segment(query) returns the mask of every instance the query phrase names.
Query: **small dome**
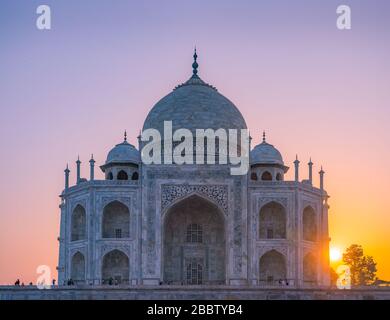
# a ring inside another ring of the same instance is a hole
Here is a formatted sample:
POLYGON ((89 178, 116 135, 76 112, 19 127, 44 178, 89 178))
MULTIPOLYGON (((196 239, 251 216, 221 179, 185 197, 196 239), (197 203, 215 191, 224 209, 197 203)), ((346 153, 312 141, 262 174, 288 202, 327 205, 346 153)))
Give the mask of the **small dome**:
POLYGON ((272 145, 266 142, 264 138, 262 143, 256 146, 250 153, 250 163, 251 165, 260 164, 267 164, 284 166, 284 164, 282 156, 280 152, 272 145))
POLYGON ((129 143, 125 140, 125 141, 121 143, 116 145, 108 154, 107 159, 105 164, 120 163, 133 163, 137 164, 140 163, 140 153, 133 145, 129 143))

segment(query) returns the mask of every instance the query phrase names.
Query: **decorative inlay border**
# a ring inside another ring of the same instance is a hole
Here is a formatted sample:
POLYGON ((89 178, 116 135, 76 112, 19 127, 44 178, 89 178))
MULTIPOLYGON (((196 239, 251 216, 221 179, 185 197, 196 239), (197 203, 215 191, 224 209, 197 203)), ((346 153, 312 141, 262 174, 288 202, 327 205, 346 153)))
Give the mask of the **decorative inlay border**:
POLYGON ((112 196, 103 196, 101 199, 102 204, 102 208, 103 208, 110 203, 114 201, 118 201, 121 202, 128 207, 129 211, 131 208, 131 198, 129 197, 114 196, 116 195, 112 196))
POLYGON ((73 199, 70 212, 73 213, 73 212, 78 205, 82 206, 84 209, 85 210, 87 211, 87 199, 85 198, 79 199, 75 198, 77 199, 73 199))
POLYGON ((258 199, 258 206, 260 210, 265 204, 266 204, 270 202, 275 202, 279 203, 283 205, 285 209, 287 209, 288 203, 288 199, 285 197, 262 197, 258 199))
POLYGON ((227 217, 228 213, 228 185, 185 185, 165 184, 161 186, 161 211, 162 211, 169 206, 176 200, 184 197, 193 193, 197 193, 205 196, 210 199, 218 205, 224 212, 227 217))
POLYGON ((109 244, 102 244, 101 247, 101 257, 102 257, 107 253, 113 250, 118 250, 123 252, 127 255, 129 259, 131 258, 130 253, 131 249, 129 245, 123 244, 107 243, 109 244))
POLYGON ((316 214, 318 214, 318 207, 316 202, 307 200, 304 200, 302 204, 303 205, 302 210, 303 210, 309 206, 313 208, 316 214))
POLYGON ((77 247, 73 247, 69 248, 69 251, 68 249, 70 260, 71 260, 75 253, 80 252, 84 257, 86 260, 86 245, 84 244, 82 245, 77 247))
POLYGON ((259 250, 259 258, 263 257, 262 256, 270 251, 274 250, 282 254, 287 260, 288 252, 288 248, 287 246, 283 246, 273 245, 271 246, 265 246, 260 249, 259 250))

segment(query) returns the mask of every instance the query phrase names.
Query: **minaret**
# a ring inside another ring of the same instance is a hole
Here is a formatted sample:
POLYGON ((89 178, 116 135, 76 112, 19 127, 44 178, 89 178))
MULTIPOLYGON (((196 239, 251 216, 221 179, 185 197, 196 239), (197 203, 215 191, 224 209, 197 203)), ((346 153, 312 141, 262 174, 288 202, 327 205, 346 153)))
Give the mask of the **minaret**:
POLYGON ((321 165, 321 169, 319 173, 320 177, 320 190, 323 191, 324 191, 324 175, 325 173, 321 165))
POLYGON ((308 164, 309 172, 309 182, 312 186, 312 170, 313 164, 311 158, 310 159, 308 164))
POLYGON ((295 169, 295 182, 299 182, 299 166, 300 160, 299 162, 298 157, 296 154, 296 160, 294 161, 295 169))
POLYGON ((93 153, 91 156, 90 162, 89 160, 90 166, 90 181, 93 181, 94 179, 94 169, 95 161, 93 157, 93 153))
POLYGON ((76 161, 77 169, 77 184, 81 183, 80 182, 81 177, 80 176, 80 168, 81 162, 79 158, 79 157, 78 155, 78 160, 76 161))
POLYGON ((68 163, 65 170, 64 169, 65 175, 65 189, 66 191, 69 187, 69 175, 70 171, 68 167, 68 163))

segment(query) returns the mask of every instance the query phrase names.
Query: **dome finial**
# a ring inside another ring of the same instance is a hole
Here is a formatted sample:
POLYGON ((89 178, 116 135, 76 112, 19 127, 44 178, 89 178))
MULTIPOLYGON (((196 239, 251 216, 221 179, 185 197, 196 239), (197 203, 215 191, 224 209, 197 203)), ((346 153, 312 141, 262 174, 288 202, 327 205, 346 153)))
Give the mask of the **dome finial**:
POLYGON ((263 143, 267 142, 266 141, 266 134, 264 129, 263 134, 263 143))
POLYGON ((127 142, 127 132, 125 129, 124 134, 124 141, 127 142))
POLYGON ((197 71, 199 64, 198 66, 197 60, 197 56, 198 58, 197 53, 196 47, 195 45, 194 52, 194 56, 193 54, 194 61, 192 65, 193 71, 193 76, 197 76, 198 70, 197 71))

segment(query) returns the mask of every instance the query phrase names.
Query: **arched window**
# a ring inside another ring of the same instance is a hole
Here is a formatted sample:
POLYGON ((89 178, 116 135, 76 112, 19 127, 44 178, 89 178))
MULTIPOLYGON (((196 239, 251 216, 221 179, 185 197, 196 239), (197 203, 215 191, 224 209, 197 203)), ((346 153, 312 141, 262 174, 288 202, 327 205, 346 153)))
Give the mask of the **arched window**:
POLYGON ((197 261, 197 259, 191 259, 187 265, 186 268, 186 281, 188 285, 201 285, 203 281, 203 268, 202 264, 197 261))
POLYGON ((279 284, 280 280, 285 280, 287 276, 286 263, 284 256, 276 250, 271 250, 266 253, 260 258, 259 265, 259 278, 260 284, 267 285, 275 285, 279 284))
POLYGON ((102 280, 104 284, 120 284, 129 282, 129 259, 127 255, 121 251, 114 249, 108 253, 103 257, 102 266, 102 280))
POLYGON ((272 176, 270 172, 266 171, 262 174, 261 179, 263 181, 272 181, 272 176))
POLYGON ((102 232, 102 238, 130 238, 130 213, 128 207, 118 201, 113 201, 106 206, 103 211, 102 232))
POLYGON ((113 176, 112 172, 109 172, 107 175, 106 179, 109 180, 113 180, 113 176))
POLYGON ((75 209, 73 211, 71 218, 71 241, 75 241, 82 240, 86 239, 86 214, 85 210, 81 205, 77 205, 75 209))
POLYGON ((138 172, 134 172, 132 175, 131 180, 138 180, 139 179, 139 175, 138 172))
POLYGON ((74 254, 71 260, 71 278, 74 282, 76 284, 85 282, 85 259, 83 254, 81 254, 78 250, 78 252, 74 254))
POLYGON ((309 206, 304 209, 303 214, 302 220, 303 222, 303 239, 307 241, 316 241, 317 236, 316 215, 314 209, 310 206, 309 206))
POLYGON ((311 285, 316 284, 317 278, 316 263, 316 259, 313 254, 309 253, 304 257, 303 262, 303 279, 305 284, 307 285, 311 285))
POLYGON ((283 177, 281 173, 277 173, 276 178, 277 181, 282 181, 283 179, 283 177))
POLYGON ((286 214, 285 210, 283 206, 276 202, 270 202, 261 208, 259 216, 259 235, 260 239, 286 239, 286 214))
POLYGON ((197 224, 191 224, 187 226, 187 228, 186 241, 189 243, 202 243, 203 241, 203 231, 201 226, 197 224))
POLYGON ((258 180, 257 174, 254 172, 252 172, 251 175, 251 180, 256 181, 258 180))
POLYGON ((128 174, 123 170, 121 170, 117 175, 117 180, 128 180, 128 174))

